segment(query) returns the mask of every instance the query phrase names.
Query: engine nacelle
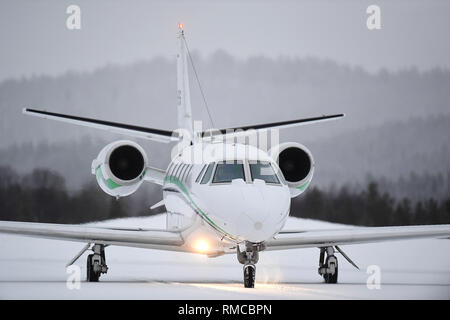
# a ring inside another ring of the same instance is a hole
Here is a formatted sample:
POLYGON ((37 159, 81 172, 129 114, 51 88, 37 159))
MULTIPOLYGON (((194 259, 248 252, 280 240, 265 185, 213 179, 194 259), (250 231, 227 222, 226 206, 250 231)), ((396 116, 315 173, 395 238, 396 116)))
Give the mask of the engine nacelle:
POLYGON ((314 171, 314 161, 311 152, 304 146, 298 143, 292 142, 286 142, 288 143, 283 143, 271 149, 269 153, 278 164, 283 176, 289 187, 291 193, 291 197, 296 197, 305 191, 312 179, 314 171))
POLYGON ((104 192, 112 196, 119 197, 127 196, 135 192, 143 182, 147 165, 147 157, 145 151, 137 143, 126 140, 121 140, 110 143, 101 150, 98 156, 92 163, 92 173, 96 175, 97 181, 104 192))

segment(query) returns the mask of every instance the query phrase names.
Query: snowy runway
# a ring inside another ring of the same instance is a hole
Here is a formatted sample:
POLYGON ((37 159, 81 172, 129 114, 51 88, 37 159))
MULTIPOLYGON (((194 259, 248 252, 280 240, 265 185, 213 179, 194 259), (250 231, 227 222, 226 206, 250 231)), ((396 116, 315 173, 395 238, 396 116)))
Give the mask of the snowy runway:
MULTIPOLYGON (((356 270, 339 255, 339 284, 325 284, 317 273, 319 250, 314 248, 260 253, 255 289, 242 288, 242 266, 238 263, 235 254, 213 258, 190 254, 123 247, 107 247, 106 252, 109 269, 108 274, 102 276, 99 283, 88 283, 84 281, 86 252, 76 263, 81 269, 81 280, 80 289, 69 290, 66 285, 67 276, 65 265, 84 245, 80 243, 32 238, 0 234, 0 299, 7 299, 450 299, 450 240, 434 239, 401 241, 372 244, 342 246, 346 253, 360 266, 361 270, 356 270), (366 284, 368 276, 366 270, 369 265, 378 265, 381 271, 381 288, 369 290, 366 284)), ((164 227, 164 216, 125 219, 100 223, 103 225, 118 226, 164 227)), ((289 218, 286 229, 321 229, 343 227, 338 225, 315 221, 289 218)))

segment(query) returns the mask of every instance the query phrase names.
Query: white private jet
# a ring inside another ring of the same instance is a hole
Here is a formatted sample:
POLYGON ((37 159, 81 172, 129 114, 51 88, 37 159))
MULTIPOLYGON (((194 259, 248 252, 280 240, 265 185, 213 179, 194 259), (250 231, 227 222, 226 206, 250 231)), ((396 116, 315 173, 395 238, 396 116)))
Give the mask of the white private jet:
POLYGON ((135 228, 131 229, 91 227, 83 225, 69 225, 0 221, 0 232, 30 236, 83 242, 87 244, 67 265, 73 264, 89 248, 93 253, 87 256, 87 281, 98 281, 101 274, 107 272, 105 248, 112 245, 198 253, 214 257, 229 253, 237 254, 238 261, 243 265, 244 287, 254 287, 256 267, 260 251, 315 247, 320 248, 318 273, 323 276, 326 283, 336 283, 338 278, 338 263, 335 253, 335 248, 352 265, 357 266, 342 250, 339 245, 354 244, 425 237, 450 237, 450 225, 407 226, 397 227, 365 227, 335 230, 319 230, 315 231, 295 230, 283 231, 283 227, 289 215, 291 198, 298 196, 306 190, 313 176, 314 162, 310 151, 301 144, 293 142, 281 143, 267 152, 247 143, 235 143, 234 139, 274 129, 285 128, 340 118, 345 115, 340 114, 304 119, 203 132, 194 132, 191 111, 187 63, 189 55, 182 25, 178 27, 179 52, 177 56, 178 120, 181 131, 169 131, 30 109, 23 109, 25 114, 116 132, 135 137, 169 143, 173 141, 183 142, 166 170, 150 167, 144 150, 136 142, 125 140, 116 141, 104 147, 92 164, 92 172, 101 188, 108 194, 115 197, 128 196, 137 190, 145 180, 162 186, 163 200, 152 207, 165 206, 167 211, 167 228, 163 230, 135 228))

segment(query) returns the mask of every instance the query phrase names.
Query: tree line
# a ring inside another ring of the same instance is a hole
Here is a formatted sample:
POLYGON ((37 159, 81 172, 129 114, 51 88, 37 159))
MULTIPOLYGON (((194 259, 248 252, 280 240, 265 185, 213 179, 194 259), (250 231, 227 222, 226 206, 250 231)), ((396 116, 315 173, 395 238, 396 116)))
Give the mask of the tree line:
POLYGON ((65 186, 64 178, 57 173, 44 169, 35 169, 31 173, 21 176, 8 167, 0 167, 0 220, 40 222, 47 223, 82 223, 124 217, 129 214, 123 202, 107 195, 100 190, 95 181, 85 185, 77 192, 69 193, 65 186))
POLYGON ((439 201, 431 197, 426 200, 412 201, 409 197, 404 197, 400 200, 396 200, 387 192, 380 192, 378 183, 374 181, 370 181, 365 189, 361 191, 351 190, 346 185, 332 190, 324 191, 314 187, 307 191, 302 196, 293 199, 291 206, 291 216, 329 221, 337 223, 358 225, 365 226, 385 226, 408 225, 435 224, 443 224, 450 223, 450 195, 445 199, 439 201))
MULTIPOLYGON (((26 175, 19 175, 12 169, 8 167, 0 167, 0 220, 41 222, 52 223, 81 223, 132 216, 140 216, 154 214, 162 211, 148 211, 144 203, 133 203, 137 198, 132 196, 118 200, 104 193, 96 184, 95 180, 85 185, 78 191, 70 192, 66 189, 64 178, 59 174, 47 169, 36 169, 26 175), (137 207, 141 209, 132 209, 137 207)), ((381 192, 377 182, 371 180, 363 190, 353 189, 347 186, 325 190, 314 187, 310 188, 301 196, 293 199, 291 205, 291 216, 329 221, 338 223, 369 226, 383 226, 450 223, 450 196, 442 200, 431 198, 426 200, 414 201, 406 197, 396 201, 388 192, 381 192)))

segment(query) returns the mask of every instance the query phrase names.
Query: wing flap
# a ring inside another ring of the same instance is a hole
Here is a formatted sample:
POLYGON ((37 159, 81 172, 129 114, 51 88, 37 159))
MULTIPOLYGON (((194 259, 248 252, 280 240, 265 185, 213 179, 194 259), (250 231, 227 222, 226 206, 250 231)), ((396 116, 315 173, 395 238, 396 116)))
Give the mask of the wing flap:
POLYGON ((378 242, 396 240, 401 240, 421 238, 442 238, 450 236, 450 225, 422 225, 420 226, 379 227, 357 227, 348 229, 310 231, 300 231, 296 232, 292 230, 285 233, 281 233, 271 240, 265 242, 266 250, 278 250, 296 248, 321 247, 351 244, 357 244, 378 242))

